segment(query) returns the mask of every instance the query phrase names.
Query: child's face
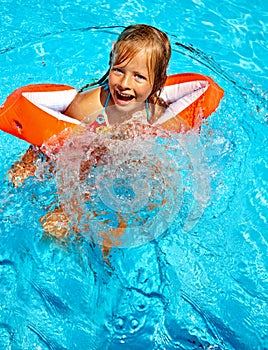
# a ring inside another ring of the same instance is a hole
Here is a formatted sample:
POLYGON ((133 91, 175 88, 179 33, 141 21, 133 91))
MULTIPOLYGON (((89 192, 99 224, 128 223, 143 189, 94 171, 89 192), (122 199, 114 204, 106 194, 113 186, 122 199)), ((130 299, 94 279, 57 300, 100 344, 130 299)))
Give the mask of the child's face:
POLYGON ((147 56, 145 52, 141 51, 138 56, 137 54, 134 58, 128 61, 111 66, 109 77, 109 86, 111 94, 112 99, 117 109, 121 111, 130 112, 137 108, 137 104, 144 103, 151 93, 153 86, 153 80, 148 70, 147 61, 147 56))

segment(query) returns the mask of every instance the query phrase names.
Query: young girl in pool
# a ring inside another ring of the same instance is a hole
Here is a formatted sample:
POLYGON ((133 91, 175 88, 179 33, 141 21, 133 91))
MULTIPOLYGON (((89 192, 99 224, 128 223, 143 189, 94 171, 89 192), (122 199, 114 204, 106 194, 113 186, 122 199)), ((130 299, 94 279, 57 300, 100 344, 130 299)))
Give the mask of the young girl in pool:
MULTIPOLYGON (((152 124, 158 119, 166 105, 164 101, 160 96, 160 92, 164 85, 167 77, 167 69, 171 54, 171 47, 167 35, 158 29, 149 25, 141 24, 137 24, 126 27, 118 38, 114 45, 110 54, 109 69, 107 73, 96 83, 87 85, 81 89, 67 109, 64 114, 81 121, 86 120, 87 125, 91 125, 91 130, 98 132, 115 126, 130 119, 135 112, 142 111, 143 120, 140 121, 152 124), (87 87, 91 87, 91 89, 84 91, 87 87), (95 84, 98 87, 92 88, 95 84)), ((9 173, 9 178, 14 185, 18 186, 28 177, 34 175, 36 167, 34 163, 38 157, 40 150, 35 147, 30 147, 26 153, 19 162, 15 163, 9 173)))
MULTIPOLYGON (((120 34, 111 51, 108 71, 97 84, 97 87, 84 91, 88 86, 82 88, 65 112, 66 115, 87 123, 93 131, 100 132, 113 127, 130 119, 135 112, 139 111, 141 122, 151 124, 156 121, 167 106, 160 96, 160 92, 164 85, 167 77, 167 69, 171 54, 171 47, 167 35, 155 27, 143 24, 130 25, 120 34)), ((68 219, 60 207, 41 218, 44 230, 48 233, 59 238, 65 236, 68 230, 68 219)), ((35 168, 34 161, 39 153, 34 148, 30 148, 19 163, 15 165, 10 173, 10 178, 16 186, 18 177, 20 182, 30 175, 34 175, 35 168)))

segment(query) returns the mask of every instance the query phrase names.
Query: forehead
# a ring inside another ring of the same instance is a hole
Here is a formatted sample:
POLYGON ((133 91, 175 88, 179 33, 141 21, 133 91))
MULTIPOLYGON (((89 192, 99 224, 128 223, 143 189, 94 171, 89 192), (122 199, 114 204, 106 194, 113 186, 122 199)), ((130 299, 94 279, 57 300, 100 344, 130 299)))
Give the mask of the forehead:
POLYGON ((136 66, 141 68, 139 69, 148 70, 149 72, 148 61, 148 56, 145 51, 141 51, 140 53, 132 57, 127 58, 124 60, 117 60, 117 62, 115 62, 116 65, 133 67, 136 66))
POLYGON ((116 51, 114 52, 114 56, 112 62, 113 65, 123 65, 121 66, 131 65, 131 66, 135 65, 141 69, 146 70, 150 76, 151 75, 152 75, 154 70, 154 66, 152 56, 152 51, 150 47, 140 47, 128 45, 125 43, 120 45, 116 51))

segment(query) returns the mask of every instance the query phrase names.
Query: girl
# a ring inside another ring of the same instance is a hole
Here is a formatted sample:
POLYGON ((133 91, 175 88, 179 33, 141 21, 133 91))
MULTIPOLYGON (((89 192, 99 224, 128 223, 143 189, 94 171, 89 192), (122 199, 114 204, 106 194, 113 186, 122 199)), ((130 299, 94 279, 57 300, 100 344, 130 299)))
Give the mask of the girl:
MULTIPOLYGON (((119 36, 110 53, 109 70, 97 83, 87 85, 81 89, 65 112, 66 115, 81 121, 84 119, 93 131, 99 132, 126 121, 130 119, 135 112, 141 111, 142 121, 151 124, 157 120, 166 106, 165 102, 160 97, 160 93, 165 83, 167 76, 167 69, 171 54, 171 47, 167 35, 158 29, 149 25, 141 24, 127 26, 119 36), (89 87, 94 85, 98 87, 83 91, 89 87)), ((39 150, 31 146, 19 162, 15 163, 9 172, 9 178, 15 187, 19 185, 29 176, 33 176, 36 168, 34 164, 38 157, 39 150)))
MULTIPOLYGON (((167 35, 161 31, 151 26, 143 24, 136 24, 128 27, 120 34, 110 53, 109 70, 97 83, 83 87, 66 110, 64 114, 81 121, 86 121, 91 131, 100 132, 108 128, 112 129, 119 124, 131 119, 134 114, 139 111, 139 122, 152 124, 158 119, 166 105, 160 97, 161 90, 165 83, 167 76, 167 69, 171 54, 171 47, 167 35), (97 87, 84 91, 87 88, 97 84, 97 87)), ((60 238, 65 236, 68 231, 68 219, 61 206, 55 210, 50 212, 41 219, 44 230, 51 235, 60 238)), ((18 178, 21 183, 28 175, 34 175, 35 168, 34 163, 38 153, 35 148, 30 148, 19 163, 15 164, 10 172, 10 177, 16 187, 18 178)))

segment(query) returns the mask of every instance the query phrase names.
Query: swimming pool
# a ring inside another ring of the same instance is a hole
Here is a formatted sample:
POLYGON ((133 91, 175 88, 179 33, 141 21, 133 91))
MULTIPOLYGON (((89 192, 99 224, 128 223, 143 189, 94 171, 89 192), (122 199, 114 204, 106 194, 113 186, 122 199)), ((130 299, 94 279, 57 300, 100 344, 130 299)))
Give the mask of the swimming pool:
MULTIPOLYGON (((54 184, 32 179, 16 190, 8 184, 5 173, 27 146, 24 142, 1 132, 1 141, 0 248, 0 349, 9 349, 229 349, 268 349, 268 305, 267 210, 267 172, 268 158, 264 147, 267 136, 267 5, 260 1, 249 4, 245 1, 204 2, 200 0, 178 2, 98 1, 93 5, 86 1, 14 1, 6 0, 1 2, 1 83, 0 94, 1 102, 16 87, 30 83, 51 82, 70 84, 79 87, 106 71, 109 51, 113 41, 125 25, 143 22, 157 26, 169 34, 173 50, 170 73, 192 71, 210 75, 225 89, 225 97, 216 113, 209 118, 199 137, 192 140, 190 153, 193 164, 199 165, 199 156, 193 156, 201 148, 205 173, 209 178, 209 202, 195 224, 187 233, 182 230, 181 216, 159 237, 142 245, 112 251, 110 257, 111 267, 103 263, 100 249, 89 242, 62 244, 44 237, 39 220, 55 197, 51 189, 54 184)), ((194 179, 200 174, 197 169, 194 179)))

